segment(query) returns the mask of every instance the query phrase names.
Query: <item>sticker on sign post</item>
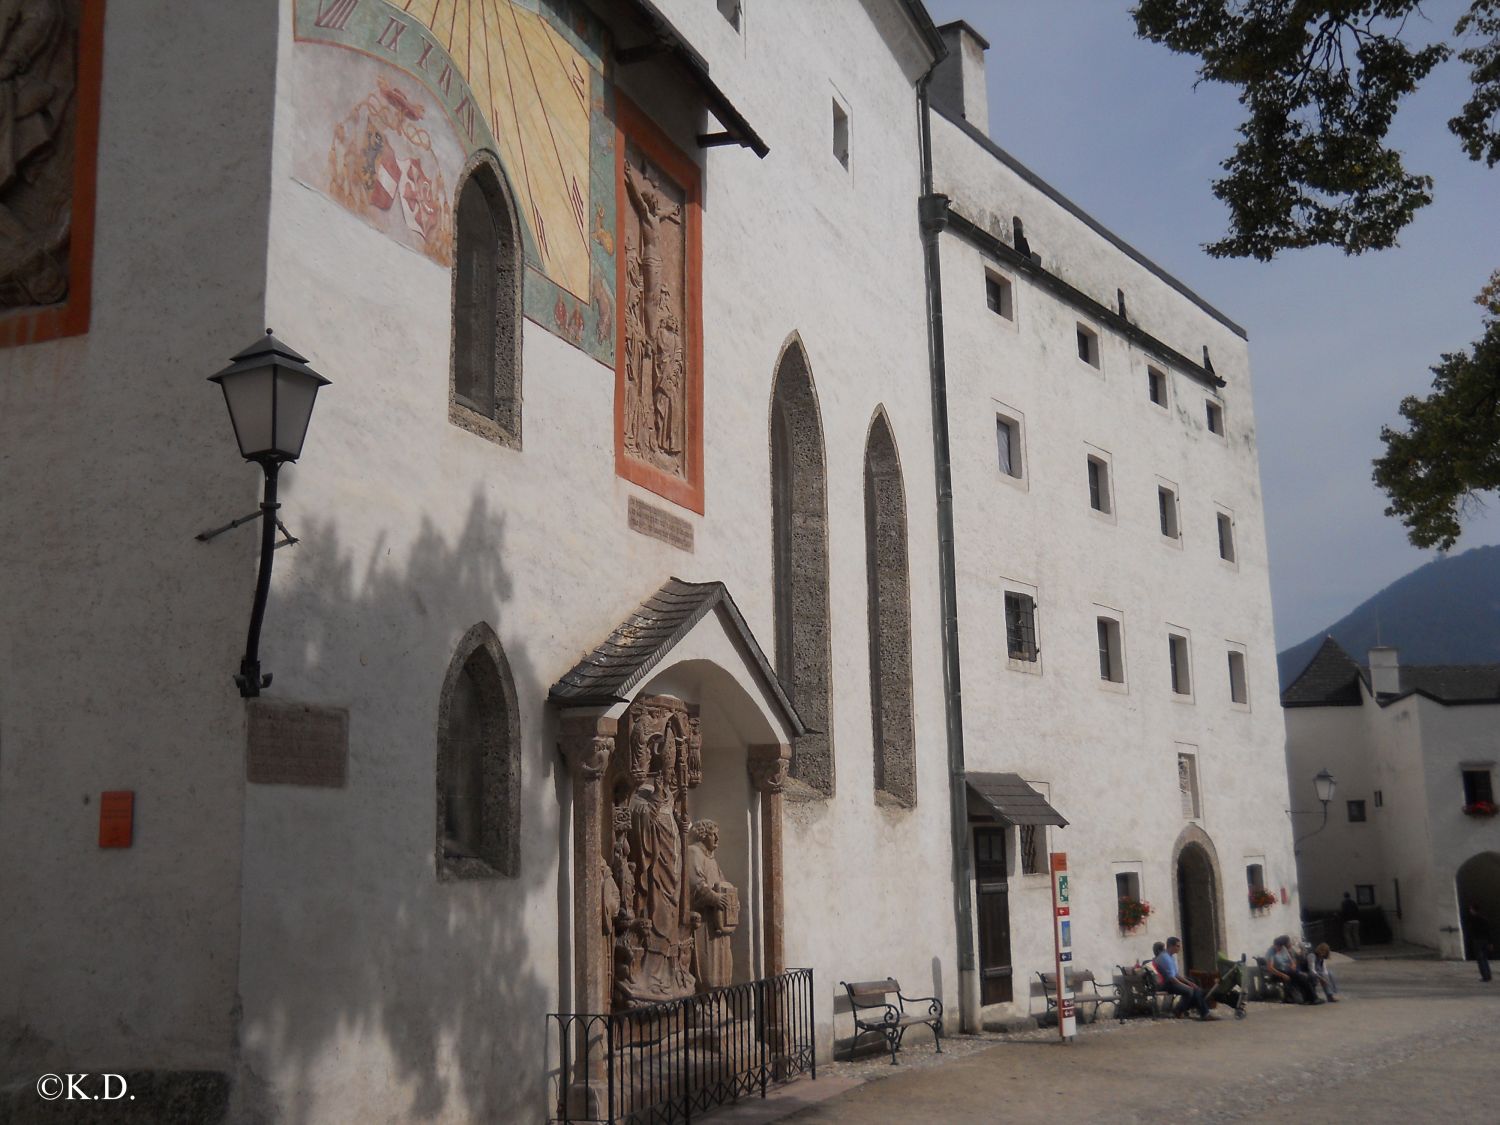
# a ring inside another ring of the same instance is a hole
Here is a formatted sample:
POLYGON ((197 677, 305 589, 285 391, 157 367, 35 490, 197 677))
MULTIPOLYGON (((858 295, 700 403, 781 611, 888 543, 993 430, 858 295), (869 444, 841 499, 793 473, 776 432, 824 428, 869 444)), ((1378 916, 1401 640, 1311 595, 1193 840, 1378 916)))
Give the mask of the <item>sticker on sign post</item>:
POLYGON ((1076 1035, 1076 1008, 1066 975, 1067 967, 1072 963, 1069 887, 1066 853, 1050 853, 1054 912, 1055 974, 1057 993, 1056 1000, 1059 1033, 1062 1042, 1070 1042, 1076 1035))

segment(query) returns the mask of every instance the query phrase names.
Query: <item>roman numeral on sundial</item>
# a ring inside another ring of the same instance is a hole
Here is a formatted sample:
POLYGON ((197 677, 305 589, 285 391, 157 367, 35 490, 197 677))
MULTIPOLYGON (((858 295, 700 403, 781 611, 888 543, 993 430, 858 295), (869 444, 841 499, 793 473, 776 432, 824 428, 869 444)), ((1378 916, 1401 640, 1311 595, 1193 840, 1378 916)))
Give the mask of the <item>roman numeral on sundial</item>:
POLYGON ((360 0, 326 0, 320 4, 313 25, 318 28, 344 31, 348 21, 358 6, 360 0))
POLYGON ((537 241, 543 258, 549 257, 549 249, 544 221, 535 202, 531 202, 531 210, 537 241))
POLYGON ((378 45, 387 49, 393 53, 397 52, 399 41, 408 26, 396 17, 389 17, 386 25, 377 40, 378 45))
POLYGON ((455 110, 455 115, 465 127, 470 140, 474 139, 475 121, 475 111, 474 106, 468 94, 465 94, 455 110))

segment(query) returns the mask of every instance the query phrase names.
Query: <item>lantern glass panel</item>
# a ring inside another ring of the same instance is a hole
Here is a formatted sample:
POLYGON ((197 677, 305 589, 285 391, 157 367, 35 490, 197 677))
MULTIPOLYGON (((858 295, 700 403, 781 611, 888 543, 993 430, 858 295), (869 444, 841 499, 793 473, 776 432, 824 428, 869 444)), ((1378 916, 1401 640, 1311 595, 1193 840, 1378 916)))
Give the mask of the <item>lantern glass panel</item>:
POLYGON ((274 438, 273 395, 275 367, 268 366, 226 375, 220 381, 242 456, 248 459, 272 450, 274 438))
POLYGON ((318 378, 303 372, 278 367, 275 409, 275 449, 284 460, 295 461, 300 456, 317 392, 321 384, 318 378))

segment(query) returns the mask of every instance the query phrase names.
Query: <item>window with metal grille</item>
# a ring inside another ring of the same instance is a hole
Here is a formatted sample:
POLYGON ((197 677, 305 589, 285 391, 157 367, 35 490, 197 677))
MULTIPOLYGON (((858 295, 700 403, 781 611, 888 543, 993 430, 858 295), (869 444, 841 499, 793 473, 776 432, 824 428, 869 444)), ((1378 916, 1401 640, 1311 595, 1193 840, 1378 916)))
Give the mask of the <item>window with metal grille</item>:
POLYGON ((1033 662, 1037 660, 1038 652, 1035 621, 1035 602, 1029 595, 1018 593, 1005 593, 1004 606, 1008 656, 1012 659, 1033 662))
POLYGON ((1013 319, 1012 285, 1007 279, 987 271, 985 277, 986 303, 991 311, 1007 319, 1013 319))
POLYGON ((1366 802, 1360 798, 1360 800, 1347 800, 1347 815, 1349 823, 1358 823, 1366 821, 1366 802))
POLYGON ((459 191, 454 223, 453 345, 450 405, 462 411, 460 423, 508 446, 521 447, 520 312, 521 245, 515 234, 512 205, 498 169, 485 160, 474 166, 459 191))
POLYGON ((1019 852, 1021 873, 1027 875, 1047 873, 1045 861, 1045 826, 1035 825, 1021 825, 1019 829, 1019 852))

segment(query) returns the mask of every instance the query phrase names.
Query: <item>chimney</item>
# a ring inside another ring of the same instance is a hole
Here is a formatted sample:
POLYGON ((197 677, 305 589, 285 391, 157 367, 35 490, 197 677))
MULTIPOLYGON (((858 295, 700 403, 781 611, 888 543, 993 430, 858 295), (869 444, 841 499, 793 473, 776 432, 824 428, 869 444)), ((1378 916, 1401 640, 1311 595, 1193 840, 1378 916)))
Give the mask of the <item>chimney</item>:
POLYGON ((1371 677, 1371 690, 1377 697, 1384 694, 1400 694, 1400 675, 1398 657, 1398 651, 1395 647, 1382 645, 1371 648, 1368 652, 1368 659, 1371 677))
POLYGON ((943 25, 938 29, 948 49, 948 54, 937 66, 930 86, 934 101, 958 113, 982 133, 988 135, 988 109, 984 54, 989 45, 988 41, 964 21, 960 20, 943 25))

